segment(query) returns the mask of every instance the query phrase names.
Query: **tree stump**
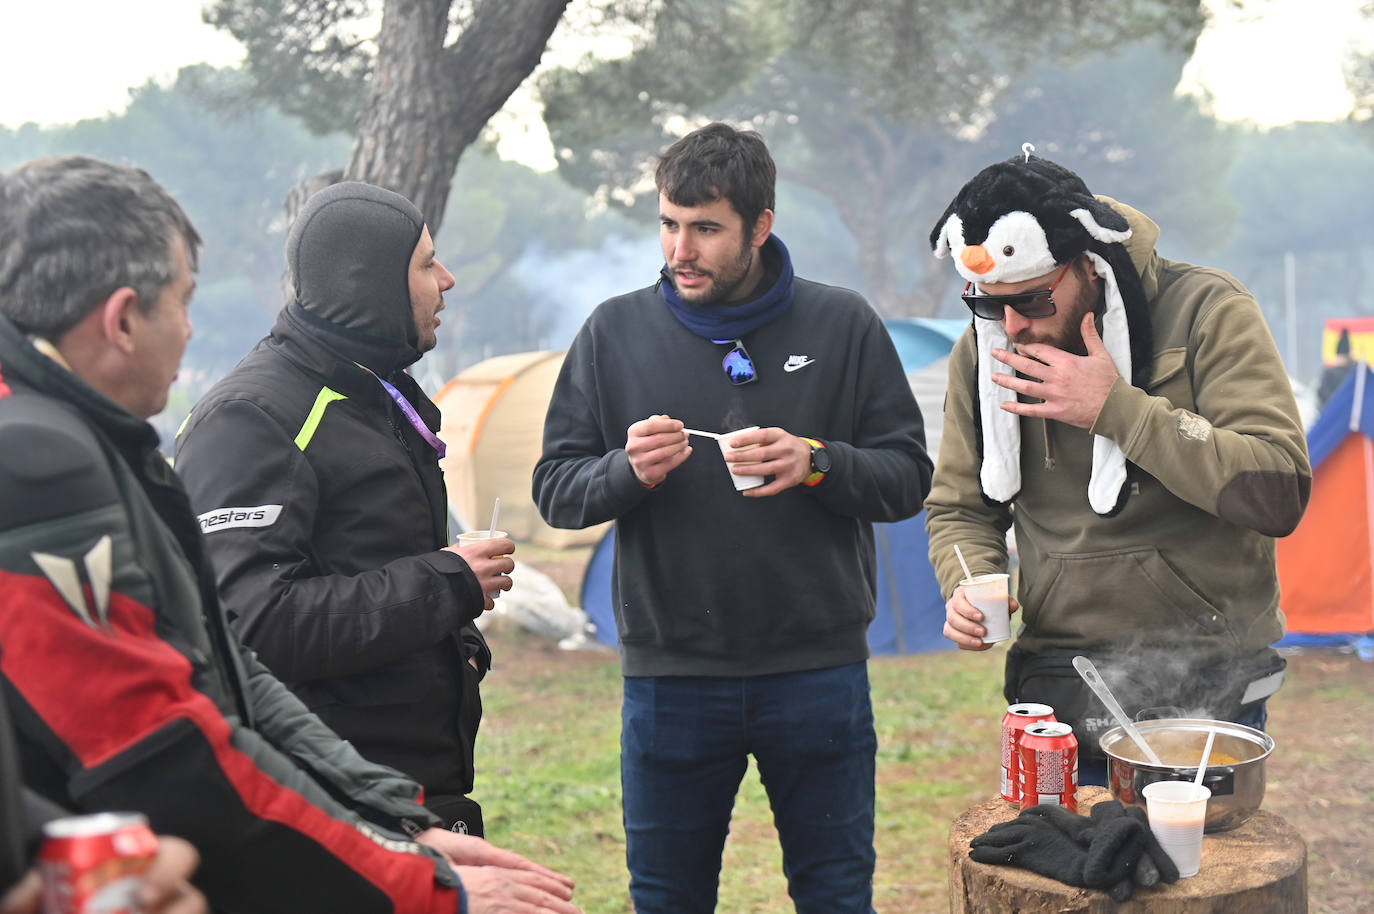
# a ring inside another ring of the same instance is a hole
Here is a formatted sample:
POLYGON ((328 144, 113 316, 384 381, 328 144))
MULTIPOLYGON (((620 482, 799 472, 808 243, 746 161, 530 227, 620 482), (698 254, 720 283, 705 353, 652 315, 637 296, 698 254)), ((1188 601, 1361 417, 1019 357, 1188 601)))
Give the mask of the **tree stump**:
MULTIPOLYGON (((969 858, 969 842, 995 824, 1013 819, 1020 810, 1000 798, 970 808, 952 823, 949 834, 950 914, 1175 914, 1219 914, 1242 911, 1246 914, 1306 914, 1307 906, 1306 842, 1283 818, 1261 810, 1235 829, 1204 836, 1200 874, 1150 888, 1137 888, 1129 900, 1119 904, 1100 891, 1070 886, 1017 867, 976 863, 969 858)), ((1085 815, 1096 802, 1112 799, 1107 788, 1082 787, 1078 793, 1079 813, 1085 815)))

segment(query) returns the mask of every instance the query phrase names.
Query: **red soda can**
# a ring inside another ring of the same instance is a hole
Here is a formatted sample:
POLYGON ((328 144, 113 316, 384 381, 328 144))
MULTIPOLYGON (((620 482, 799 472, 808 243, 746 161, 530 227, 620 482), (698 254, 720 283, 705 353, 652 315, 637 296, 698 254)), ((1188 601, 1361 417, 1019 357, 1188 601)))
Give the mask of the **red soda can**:
POLYGON ((1114 759, 1108 758, 1109 776, 1109 786, 1116 798, 1124 805, 1132 805, 1138 798, 1134 783, 1134 767, 1128 764, 1118 762, 1114 759))
POLYGON ((1077 812, 1076 797, 1078 774, 1077 741, 1069 724, 1051 721, 1034 723, 1027 727, 1022 735, 1020 745, 1020 809, 1026 809, 1038 804, 1058 805, 1070 811, 1077 812))
POLYGON ((38 862, 43 884, 43 914, 137 914, 141 909, 136 900, 141 876, 150 866, 157 852, 157 839, 144 816, 136 813, 101 813, 53 820, 43 827, 44 839, 39 849, 38 862))
POLYGON ((1024 729, 1032 723, 1055 720, 1053 710, 1049 705, 1037 703, 1018 703, 1008 707, 1002 721, 1000 791, 1002 798, 1012 803, 1019 803, 1020 795, 1019 758, 1019 743, 1024 729))

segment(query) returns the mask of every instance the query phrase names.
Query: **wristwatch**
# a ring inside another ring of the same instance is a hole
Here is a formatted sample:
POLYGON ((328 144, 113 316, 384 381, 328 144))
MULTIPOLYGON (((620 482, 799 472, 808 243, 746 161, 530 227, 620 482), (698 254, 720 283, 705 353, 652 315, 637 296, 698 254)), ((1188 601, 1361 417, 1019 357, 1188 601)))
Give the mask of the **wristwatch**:
POLYGON ((802 484, 806 486, 814 486, 820 483, 831 469, 832 465, 831 455, 827 452, 825 443, 814 438, 801 437, 801 440, 806 441, 810 446, 810 465, 811 473, 804 479, 802 484))

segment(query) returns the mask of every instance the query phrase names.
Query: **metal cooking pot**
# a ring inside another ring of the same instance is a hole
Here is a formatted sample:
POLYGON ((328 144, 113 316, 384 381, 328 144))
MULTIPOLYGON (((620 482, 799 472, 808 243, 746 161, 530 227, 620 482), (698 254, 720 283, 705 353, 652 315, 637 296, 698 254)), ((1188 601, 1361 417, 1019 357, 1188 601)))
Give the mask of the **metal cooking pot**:
POLYGON ((1148 784, 1163 780, 1194 780, 1209 728, 1216 730, 1211 759, 1202 783, 1211 789, 1204 830, 1209 833, 1234 828, 1251 816, 1261 805, 1265 789, 1264 761, 1276 747, 1273 738, 1259 730, 1232 722, 1187 718, 1168 718, 1135 723, 1135 727, 1165 764, 1159 767, 1144 760, 1144 755, 1121 726, 1105 732, 1098 742, 1108 758, 1108 785, 1112 796, 1124 805, 1147 806, 1142 791, 1148 784))

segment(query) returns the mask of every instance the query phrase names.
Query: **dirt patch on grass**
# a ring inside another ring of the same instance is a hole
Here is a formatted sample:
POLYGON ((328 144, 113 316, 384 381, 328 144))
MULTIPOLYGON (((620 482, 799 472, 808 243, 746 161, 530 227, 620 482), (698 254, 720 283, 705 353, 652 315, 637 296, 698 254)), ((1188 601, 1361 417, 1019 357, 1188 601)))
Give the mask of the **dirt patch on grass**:
POLYGON ((1266 762, 1267 786, 1264 808, 1282 816, 1302 834, 1308 846, 1309 909, 1312 914, 1342 914, 1370 910, 1369 887, 1374 884, 1374 750, 1374 663, 1361 660, 1354 654, 1323 651, 1289 655, 1288 675, 1283 688, 1271 701, 1268 731, 1275 738, 1276 750, 1266 762))

